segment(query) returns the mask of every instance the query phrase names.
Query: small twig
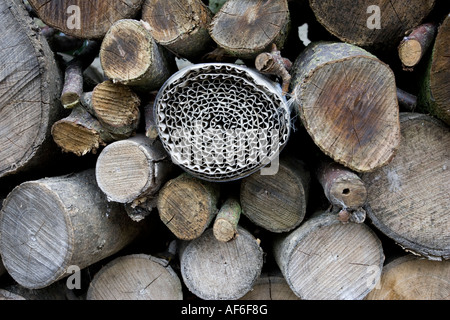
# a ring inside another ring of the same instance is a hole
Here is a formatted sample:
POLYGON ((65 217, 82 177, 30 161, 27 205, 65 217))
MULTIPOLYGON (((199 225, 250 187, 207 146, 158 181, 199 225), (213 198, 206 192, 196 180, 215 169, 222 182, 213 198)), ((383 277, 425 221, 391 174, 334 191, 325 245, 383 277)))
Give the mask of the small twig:
POLYGON ((256 67, 261 73, 275 75, 281 78, 282 82, 282 91, 284 96, 288 92, 291 79, 290 71, 292 66, 292 62, 288 59, 281 56, 281 52, 277 48, 275 44, 272 44, 272 49, 270 53, 268 52, 262 53, 257 56, 255 62, 256 67))

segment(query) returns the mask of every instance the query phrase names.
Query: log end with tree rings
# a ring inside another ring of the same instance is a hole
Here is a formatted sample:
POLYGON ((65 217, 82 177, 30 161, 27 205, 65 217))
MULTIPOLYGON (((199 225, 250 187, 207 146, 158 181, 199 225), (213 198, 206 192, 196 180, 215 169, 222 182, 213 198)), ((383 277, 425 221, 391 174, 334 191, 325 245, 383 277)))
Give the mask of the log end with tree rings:
POLYGON ((246 67, 224 63, 206 63, 193 65, 180 70, 167 80, 160 90, 155 101, 154 110, 158 133, 163 145, 172 158, 173 162, 189 173, 199 178, 210 181, 231 181, 245 177, 270 164, 278 155, 287 142, 290 134, 290 113, 287 102, 282 95, 281 88, 268 80, 260 74, 246 67))

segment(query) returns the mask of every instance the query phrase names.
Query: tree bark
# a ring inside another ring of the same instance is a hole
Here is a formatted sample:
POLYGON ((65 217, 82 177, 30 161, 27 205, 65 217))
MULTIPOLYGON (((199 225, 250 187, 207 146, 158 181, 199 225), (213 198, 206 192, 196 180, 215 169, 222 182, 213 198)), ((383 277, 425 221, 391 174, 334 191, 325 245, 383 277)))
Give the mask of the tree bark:
POLYGON ((143 7, 142 14, 142 20, 149 24, 149 30, 155 41, 180 57, 193 61, 199 61, 202 56, 213 48, 213 42, 208 32, 208 28, 212 18, 212 14, 208 7, 200 0, 178 0, 174 1, 156 0, 146 0, 143 7))
POLYGON ((144 0, 123 0, 117 1, 99 0, 95 1, 75 0, 28 0, 28 1, 40 19, 48 25, 69 35, 85 39, 101 39, 106 33, 113 23, 121 19, 133 18, 138 15, 144 0))
POLYGON ((362 300, 372 289, 369 284, 371 279, 378 280, 383 266, 384 256, 381 242, 376 235, 367 225, 354 223, 342 224, 335 215, 324 213, 319 213, 308 220, 299 227, 287 235, 280 236, 274 243, 273 250, 275 259, 287 282, 294 293, 303 300, 362 300), (373 275, 371 270, 377 270, 378 274, 373 275))
POLYGON ((262 175, 258 172, 242 179, 240 190, 240 200, 242 208, 242 213, 250 220, 257 225, 269 231, 278 233, 290 231, 299 225, 305 217, 309 194, 310 174, 306 169, 305 165, 299 160, 292 158, 281 158, 279 164, 279 168, 277 173, 273 175, 262 175))
POLYGON ((377 285, 367 296, 365 300, 408 300, 412 301, 421 300, 448 300, 450 292, 450 286, 448 282, 450 278, 450 261, 431 261, 410 255, 405 255, 390 262, 383 267, 380 281, 377 285))
POLYGON ((412 30, 410 34, 402 39, 398 48, 399 57, 404 67, 404 70, 412 70, 419 63, 426 52, 433 42, 435 37, 436 31, 436 25, 433 23, 425 23, 412 30))
POLYGON ((259 54, 265 51, 269 51, 273 43, 282 50, 290 28, 290 15, 287 1, 283 0, 265 1, 267 2, 247 0, 231 0, 226 2, 214 16, 210 26, 210 34, 214 41, 229 54, 242 59, 253 59, 259 54))
POLYGON ((121 203, 130 203, 134 206, 141 202, 145 201, 147 197, 155 196, 158 191, 169 178, 173 167, 171 162, 167 154, 159 141, 151 141, 142 134, 138 134, 131 138, 114 142, 103 149, 98 158, 96 164, 96 176, 97 182, 100 188, 106 195, 108 200, 121 203))
POLYGON ((140 91, 146 92, 159 89, 172 73, 174 61, 169 56, 164 48, 157 44, 146 27, 144 22, 130 19, 120 20, 113 24, 103 39, 100 51, 100 58, 103 69, 106 76, 115 83, 119 83, 131 86, 140 91))
POLYGON ((300 118, 304 126, 318 147, 327 155, 337 162, 357 172, 363 172, 372 171, 390 162, 400 142, 399 110, 394 72, 387 65, 366 51, 350 44, 333 42, 316 42, 308 46, 297 59, 293 67, 291 85, 294 101, 298 108, 300 118))
POLYGON ((50 132, 52 124, 63 117, 65 113, 60 106, 59 97, 62 84, 61 77, 53 55, 45 39, 39 34, 38 29, 24 8, 22 1, 14 0, 8 2, 2 1, 0 5, 0 25, 5 26, 0 42, 0 64, 2 68, 2 82, 0 88, 0 177, 20 172, 29 171, 38 166, 48 163, 56 159, 58 150, 54 144, 50 132))
POLYGON ((181 281, 170 265, 164 260, 156 258, 150 255, 142 254, 133 254, 119 257, 110 262, 97 272, 89 286, 89 288, 86 296, 86 300, 183 300, 183 295, 181 281))
POLYGON ((237 236, 237 228, 241 213, 241 207, 239 203, 236 199, 228 198, 222 205, 215 219, 213 227, 213 231, 214 235, 217 240, 225 242, 229 241, 233 239, 237 236))
POLYGON ((310 0, 309 2, 317 20, 332 34, 342 41, 363 47, 386 48, 392 48, 397 46, 401 39, 407 31, 421 24, 434 7, 435 0, 401 0, 397 1, 379 0, 374 1, 370 0, 344 0, 339 2, 339 4, 332 0, 310 0))
POLYGON ((450 205, 448 198, 448 183, 450 179, 449 161, 450 139, 449 128, 444 123, 427 115, 414 113, 401 113, 401 127, 402 143, 394 159, 389 165, 373 172, 361 176, 366 185, 368 196, 366 208, 367 213, 372 222, 378 229, 405 249, 430 259, 450 259, 450 240, 448 236, 450 229, 450 220, 448 216, 450 205))
POLYGON ((129 244, 136 238, 143 226, 129 219, 122 205, 108 201, 96 184, 94 170, 90 169, 80 173, 25 182, 13 189, 4 202, 0 219, 0 247, 4 264, 12 278, 25 288, 37 289, 46 287, 68 275, 68 268, 73 265, 82 269, 115 253, 129 244))
POLYGON ((448 52, 448 46, 450 42, 450 14, 448 14, 438 30, 434 45, 425 71, 421 83, 419 94, 419 110, 425 113, 429 113, 434 116, 443 121, 450 126, 450 60, 448 52))
POLYGON ((51 131, 54 141, 62 150, 64 152, 72 153, 78 156, 83 156, 89 153, 96 154, 99 148, 111 142, 116 140, 92 115, 81 106, 77 106, 72 110, 70 115, 54 123, 51 131))
POLYGON ((163 222, 178 239, 185 240, 192 240, 199 237, 211 223, 215 217, 218 211, 218 203, 220 192, 220 187, 216 184, 198 179, 187 174, 183 174, 170 180, 163 186, 158 195, 157 206, 160 218, 163 222))
POLYGON ((226 242, 222 242, 215 239, 212 228, 208 228, 200 237, 189 242, 184 246, 180 252, 180 264, 182 279, 189 290, 198 297, 204 300, 235 300, 242 297, 251 290, 261 273, 263 262, 263 252, 256 239, 253 235, 239 226, 238 231, 239 236, 233 240, 226 242))

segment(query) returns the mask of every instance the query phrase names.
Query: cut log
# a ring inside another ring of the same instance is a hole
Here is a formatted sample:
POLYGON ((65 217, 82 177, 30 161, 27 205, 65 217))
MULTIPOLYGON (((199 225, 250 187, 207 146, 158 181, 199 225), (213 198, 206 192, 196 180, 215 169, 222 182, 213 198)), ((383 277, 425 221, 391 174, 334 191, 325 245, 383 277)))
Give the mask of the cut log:
POLYGON ((92 63, 98 54, 100 43, 97 41, 89 41, 79 54, 75 55, 73 59, 67 63, 65 71, 64 83, 61 95, 61 102, 64 108, 71 109, 79 105, 81 96, 83 92, 83 83, 84 85, 83 73, 92 63))
POLYGON ((89 153, 96 154, 98 149, 106 144, 116 140, 92 115, 81 106, 78 106, 74 108, 69 116, 57 121, 53 124, 51 133, 55 142, 62 150, 64 152, 72 153, 78 156, 83 156, 89 153))
POLYGON ((432 261, 425 259, 421 259, 412 255, 406 255, 392 261, 383 267, 380 282, 367 296, 365 300, 408 300, 412 301, 419 300, 448 300, 450 296, 450 285, 448 280, 450 279, 450 261, 432 261))
POLYGON ((97 160, 96 167, 96 176, 97 182, 101 190, 106 194, 109 201, 113 201, 121 203, 135 203, 145 201, 148 196, 154 196, 168 179, 172 168, 172 164, 167 154, 159 141, 151 141, 142 134, 138 134, 130 139, 113 142, 103 149, 97 160))
POLYGON ((335 215, 324 213, 318 213, 292 232, 275 240, 273 250, 275 259, 287 282, 294 293, 303 300, 361 300, 372 290, 371 280, 378 281, 383 267, 384 255, 381 242, 373 231, 365 224, 348 223, 344 224, 339 221, 335 215), (372 270, 379 270, 378 274, 373 274, 372 270))
POLYGON ((441 25, 440 25, 429 61, 423 77, 419 93, 419 110, 425 113, 429 113, 445 122, 448 125, 450 125, 450 56, 448 52, 448 46, 450 42, 450 15, 449 13, 441 25))
POLYGON ((332 161, 322 160, 318 168, 316 174, 319 182, 323 188, 326 197, 332 205, 342 209, 353 210, 359 209, 365 205, 367 197, 367 191, 364 183, 359 176, 349 169, 332 161))
POLYGON ((239 203, 236 199, 228 198, 222 205, 215 219, 213 227, 213 233, 217 240, 225 242, 229 241, 233 239, 237 236, 237 228, 241 213, 241 207, 239 203))
POLYGON ((274 274, 263 273, 258 279, 251 290, 244 296, 239 300, 300 300, 292 291, 281 273, 278 272, 274 274))
POLYGON ((392 48, 398 45, 398 44, 407 31, 421 24, 434 7, 435 0, 400 0, 396 1, 380 0, 346 0, 340 1, 338 6, 334 0, 310 0, 309 2, 316 18, 328 31, 342 41, 364 47, 385 48, 392 48))
POLYGON ((100 58, 102 67, 106 76, 112 81, 135 87, 142 91, 146 91, 157 90, 168 79, 172 72, 173 68, 167 54, 166 50, 161 46, 157 44, 146 27, 144 22, 130 19, 120 20, 113 24, 103 39, 100 51, 100 58))
POLYGON ((19 295, 8 291, 4 289, 0 289, 0 301, 6 301, 11 300, 13 301, 26 300, 25 298, 19 295))
POLYGON ((209 34, 208 28, 211 22, 212 17, 212 13, 206 5, 200 0, 178 0, 174 1, 156 0, 146 0, 142 10, 142 20, 148 23, 150 32, 155 41, 180 57, 193 61, 198 61, 206 52, 210 51, 213 46, 213 42, 209 34))
POLYGON ((110 262, 97 272, 89 286, 85 300, 183 300, 183 295, 181 282, 178 276, 172 268, 166 261, 146 254, 133 254, 117 258, 110 262))
POLYGON ((399 88, 397 88, 397 96, 400 109, 400 111, 407 112, 415 112, 417 105, 417 96, 416 96, 405 91, 399 88))
POLYGON ((286 232, 298 227, 305 217, 309 194, 310 175, 305 166, 301 161, 293 158, 281 158, 279 164, 278 172, 273 175, 262 175, 257 172, 243 179, 241 183, 240 192, 240 200, 242 208, 242 213, 250 220, 257 225, 272 232, 286 232))
POLYGON ((265 51, 270 51, 272 44, 274 44, 280 49, 282 49, 290 28, 290 15, 287 0, 260 1, 246 0, 228 0, 214 16, 210 26, 210 34, 219 47, 224 49, 229 54, 242 59, 253 59, 259 54, 265 51))
POLYGON ((263 262, 263 252, 256 238, 246 230, 239 226, 238 231, 239 236, 232 240, 227 242, 218 241, 215 237, 211 228, 205 231, 200 237, 189 242, 180 251, 180 264, 182 279, 189 290, 198 297, 204 300, 234 300, 242 297, 251 290, 261 273, 263 262))
POLYGON ((184 173, 179 176, 168 181, 159 192, 157 202, 157 207, 159 214, 161 220, 178 239, 185 240, 192 240, 199 237, 211 223, 215 217, 218 211, 218 203, 220 192, 220 188, 217 184, 201 180, 184 173))
POLYGON ((385 167, 371 173, 363 174, 361 178, 365 182, 368 194, 366 209, 369 218, 378 229, 405 249, 424 256, 430 259, 450 259, 450 219, 448 213, 450 209, 449 195, 450 167, 450 134, 448 126, 436 119, 423 114, 401 113, 401 125, 402 143, 393 161, 385 167))
POLYGON ((404 37, 400 43, 398 50, 399 57, 403 65, 405 70, 412 70, 418 64, 433 42, 435 38, 436 30, 436 25, 433 23, 426 23, 417 27, 410 32, 408 36, 404 37))
POLYGON ((94 170, 90 169, 80 173, 25 182, 16 187, 5 199, 0 218, 0 250, 5 267, 13 279, 25 288, 34 289, 44 288, 68 275, 67 271, 70 266, 77 266, 82 269, 115 253, 133 241, 142 229, 142 225, 130 220, 124 210, 122 205, 108 201, 96 184, 94 170))
POLYGON ((385 165, 391 161, 400 142, 399 110, 394 72, 387 65, 363 49, 346 43, 330 42, 316 42, 309 45, 296 60, 293 67, 291 85, 294 102, 297 106, 302 123, 318 147, 327 155, 337 162, 357 172, 368 172, 385 165))
POLYGON ((92 93, 91 100, 91 110, 102 126, 118 139, 127 139, 136 132, 140 119, 140 108, 141 101, 139 97, 132 89, 125 85, 113 82, 108 80, 96 85, 92 93))
POLYGON ((50 131, 53 123, 65 115, 59 103, 59 96, 62 84, 62 80, 53 55, 45 39, 38 33, 37 28, 24 8, 21 0, 6 1, 0 2, 0 23, 4 30, 0 40, 0 65, 2 66, 0 80, 0 177, 13 174, 22 171, 28 171, 37 166, 50 162, 58 151, 53 142, 50 131))
POLYGON ((39 18, 48 25, 69 35, 85 39, 99 39, 103 37, 113 23, 120 19, 133 18, 138 14, 143 4, 144 0, 123 0, 117 1, 99 0, 95 1, 75 0, 27 0, 35 11, 39 18))

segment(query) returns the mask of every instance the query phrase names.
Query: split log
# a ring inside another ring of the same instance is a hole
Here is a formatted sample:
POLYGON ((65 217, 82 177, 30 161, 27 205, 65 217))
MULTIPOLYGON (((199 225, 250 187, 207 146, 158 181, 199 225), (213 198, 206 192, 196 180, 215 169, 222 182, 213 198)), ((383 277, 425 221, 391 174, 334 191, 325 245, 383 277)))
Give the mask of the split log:
POLYGON ((35 11, 39 18, 46 24, 69 35, 85 39, 101 39, 106 33, 112 24, 120 19, 133 18, 138 14, 142 6, 144 0, 122 0, 118 1, 98 0, 94 2, 82 0, 27 0, 35 11))
POLYGON ((302 123, 318 147, 327 155, 337 162, 357 172, 368 172, 385 165, 391 161, 400 142, 399 110, 394 72, 387 65, 365 50, 347 43, 329 42, 315 42, 307 47, 296 60, 293 67, 291 85, 294 102, 297 106, 302 123))
POLYGON ((142 20, 148 23, 150 32, 155 41, 169 50, 178 56, 193 61, 197 61, 207 52, 211 50, 213 42, 209 34, 208 28, 212 18, 212 13, 206 5, 200 0, 178 0, 174 1, 156 0, 146 0, 142 10, 142 20))
POLYGON ((450 221, 448 214, 450 207, 448 186, 450 179, 450 134, 448 126, 436 119, 423 114, 405 113, 400 115, 402 143, 393 161, 389 165, 371 173, 363 174, 361 178, 365 182, 368 194, 366 209, 368 216, 376 227, 406 250, 416 253, 431 259, 450 259, 450 253, 450 221))
POLYGON ((290 231, 300 225, 305 217, 309 194, 310 174, 306 169, 305 165, 300 160, 292 158, 280 158, 278 172, 273 175, 262 175, 257 172, 241 180, 240 195, 240 200, 242 208, 242 213, 255 224, 267 230, 278 233, 290 231))
POLYGON ((303 300, 361 300, 372 290, 371 280, 378 280, 383 266, 384 256, 381 242, 373 231, 365 224, 348 223, 344 224, 339 221, 335 215, 324 213, 318 213, 292 232, 275 240, 273 247, 274 257, 288 284, 294 293, 303 300), (373 274, 372 269, 379 270, 378 274, 373 274))
POLYGON ((117 258, 110 262, 99 270, 95 275, 87 290, 86 300, 183 300, 183 295, 181 282, 178 276, 172 268, 166 261, 146 254, 132 254, 117 258))
POLYGON ((418 64, 433 42, 435 38, 436 30, 437 29, 436 24, 432 23, 425 23, 412 30, 407 36, 402 39, 398 48, 398 52, 400 60, 405 70, 412 70, 418 64))
POLYGON ((108 80, 96 85, 92 93, 91 100, 91 106, 88 107, 93 113, 103 127, 119 140, 128 138, 136 132, 140 119, 140 108, 141 101, 138 95, 132 89, 125 85, 113 82, 108 80))
POLYGON ((94 170, 90 169, 80 173, 25 182, 17 186, 6 198, 0 218, 0 250, 5 267, 13 279, 25 288, 34 289, 43 288, 69 275, 68 267, 77 266, 82 269, 115 253, 133 241, 142 229, 141 225, 129 219, 122 205, 108 201, 96 184, 94 170))
POLYGON ((100 46, 99 41, 89 41, 79 54, 76 54, 72 60, 67 63, 65 70, 64 83, 61 95, 61 102, 64 108, 71 109, 79 105, 81 96, 83 92, 83 83, 84 85, 83 73, 92 63, 98 54, 100 46))
POLYGON ((362 207, 365 205, 367 197, 367 191, 364 183, 358 175, 349 169, 335 162, 327 160, 322 160, 316 172, 317 179, 323 188, 325 196, 332 205, 339 208, 353 211, 362 207))
POLYGON ((213 231, 214 235, 217 240, 225 242, 229 241, 233 239, 237 236, 237 228, 241 213, 241 207, 238 201, 233 198, 228 198, 222 205, 215 219, 213 227, 213 231))
POLYGON ((182 279, 189 290, 198 297, 204 300, 234 300, 242 297, 251 290, 261 273, 263 262, 263 252, 256 238, 246 230, 238 226, 238 232, 239 236, 232 240, 227 242, 218 241, 215 237, 211 228, 207 230, 198 238, 188 242, 180 251, 180 264, 182 279))
POLYGON ((59 103, 59 96, 62 84, 62 80, 53 53, 24 8, 21 0, 6 1, 0 2, 0 25, 5 26, 0 41, 0 65, 2 65, 0 91, 0 177, 30 170, 53 160, 58 150, 54 144, 50 132, 52 124, 65 115, 59 103))
POLYGON ((113 24, 103 39, 100 51, 100 58, 102 67, 106 76, 114 82, 132 86, 142 91, 146 91, 157 90, 168 79, 172 72, 173 67, 166 51, 163 47, 157 44, 146 27, 144 22, 130 19, 120 20, 113 24))
POLYGON ((396 46, 407 31, 421 24, 434 7, 435 0, 400 0, 396 1, 378 0, 346 0, 340 1, 338 6, 334 0, 310 0, 309 2, 316 18, 328 31, 342 41, 364 47, 385 48, 392 48, 396 46))
POLYGON ((425 113, 429 113, 445 122, 448 126, 450 124, 450 58, 448 52, 448 46, 450 42, 450 14, 448 14, 438 30, 434 45, 422 81, 418 97, 420 110, 425 113))
POLYGON ((78 106, 74 108, 69 116, 55 122, 52 127, 51 133, 55 142, 62 150, 64 152, 72 153, 78 156, 83 156, 88 153, 96 154, 98 149, 106 144, 116 140, 92 115, 81 106, 78 106))
POLYGON ((450 279, 450 261, 432 261, 411 255, 407 255, 396 259, 384 266, 379 284, 366 296, 366 300, 408 300, 412 301, 419 300, 448 300, 450 295, 450 285, 448 279, 450 279))
POLYGON ((230 55, 243 59, 253 59, 259 54, 265 51, 269 51, 273 43, 282 50, 290 28, 290 15, 287 0, 260 1, 246 0, 228 0, 214 16, 210 26, 210 33, 212 38, 220 48, 224 49, 230 55))
POLYGON ((244 296, 239 300, 300 300, 292 291, 288 285, 281 272, 277 272, 273 274, 269 273, 263 273, 258 279, 251 290, 244 296))
POLYGON ((212 222, 218 211, 218 203, 220 192, 220 188, 217 184, 201 180, 184 173, 177 177, 168 181, 159 192, 157 202, 157 207, 159 214, 161 220, 178 239, 185 240, 191 240, 199 237, 212 222))
POLYGON ((99 187, 106 195, 109 201, 124 203, 132 203, 135 205, 140 202, 145 201, 147 197, 154 196, 168 179, 172 168, 172 164, 167 154, 159 141, 151 141, 142 134, 138 134, 128 139, 114 142, 105 147, 100 154, 97 160, 96 167, 96 177, 99 187))

